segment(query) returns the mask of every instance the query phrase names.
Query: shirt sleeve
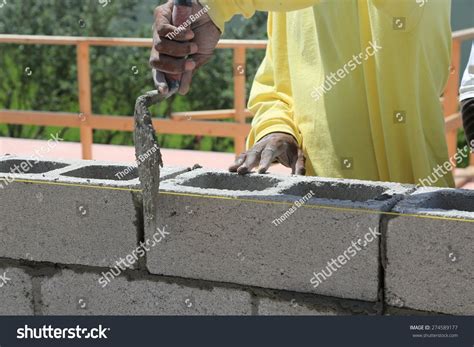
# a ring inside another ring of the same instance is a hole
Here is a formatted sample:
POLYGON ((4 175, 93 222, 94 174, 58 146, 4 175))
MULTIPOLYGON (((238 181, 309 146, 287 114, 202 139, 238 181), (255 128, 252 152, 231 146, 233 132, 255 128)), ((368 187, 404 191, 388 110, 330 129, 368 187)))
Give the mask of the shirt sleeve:
POLYGON ((464 99, 461 103, 461 110, 463 122, 466 138, 473 152, 474 152, 474 98, 470 98, 468 99, 464 99))
POLYGON ((309 7, 316 4, 321 0, 283 0, 279 1, 271 0, 199 0, 202 6, 208 9, 208 13, 213 21, 223 33, 225 24, 228 21, 235 15, 241 14, 247 18, 253 16, 256 11, 281 12, 285 12, 297 10, 309 7))
POLYGON ((274 25, 274 16, 286 17, 284 14, 270 13, 268 21, 268 31, 269 41, 265 57, 257 73, 253 84, 248 106, 250 111, 254 116, 250 133, 247 140, 247 148, 251 147, 262 138, 270 133, 281 132, 292 135, 297 141, 300 146, 302 145, 302 138, 298 128, 294 119, 292 90, 289 75, 289 70, 286 43, 286 30, 284 26, 278 25, 274 25), (276 47, 273 38, 274 36, 278 38, 276 47))
POLYGON ((462 101, 470 98, 474 98, 474 41, 471 50, 470 58, 468 64, 468 65, 464 73, 460 89, 460 101, 462 101))

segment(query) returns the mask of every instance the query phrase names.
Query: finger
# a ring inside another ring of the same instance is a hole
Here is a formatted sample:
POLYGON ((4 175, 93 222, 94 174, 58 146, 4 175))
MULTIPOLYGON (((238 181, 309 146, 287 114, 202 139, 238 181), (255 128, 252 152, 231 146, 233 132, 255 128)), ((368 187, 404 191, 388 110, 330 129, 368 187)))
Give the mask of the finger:
MULTIPOLYGON (((168 94, 169 90, 169 88, 165 77, 164 74, 159 71, 155 69, 152 69, 152 75, 155 86, 156 89, 162 94, 168 94)), ((152 66, 152 61, 159 60, 159 56, 158 52, 154 49, 153 48, 150 57, 150 66, 152 66)))
POLYGON ((153 72, 155 87, 159 92, 161 94, 165 95, 169 93, 169 88, 168 83, 164 74, 163 73, 156 70, 153 70, 153 72))
POLYGON ((229 171, 232 172, 237 172, 238 168, 245 162, 246 157, 246 153, 243 153, 237 157, 234 164, 233 165, 229 167, 229 171))
POLYGON ((252 150, 248 152, 247 151, 246 159, 244 163, 237 169, 237 173, 241 175, 244 175, 252 171, 252 169, 256 167, 259 164, 261 152, 257 150, 252 150))
POLYGON ((182 76, 179 90, 179 94, 181 95, 185 95, 189 92, 191 85, 194 73, 196 72, 196 70, 205 64, 214 56, 210 55, 195 54, 189 57, 190 58, 196 63, 196 67, 194 71, 192 72, 185 72, 182 76))
POLYGON ((290 166, 292 170, 291 174, 294 175, 296 174, 296 165, 298 161, 298 153, 297 151, 296 155, 291 156, 290 165, 290 166))
POLYGON ((180 27, 176 27, 170 24, 165 24, 159 23, 155 25, 156 29, 156 33, 157 33, 159 37, 181 42, 191 41, 195 36, 194 32, 188 28, 185 30, 180 27))
POLYGON ((277 155, 277 150, 272 147, 268 146, 262 151, 261 156, 260 163, 258 171, 258 173, 262 174, 266 173, 269 168, 274 161, 277 155))
POLYGON ((154 30, 159 36, 163 37, 167 37, 170 39, 178 41, 186 41, 190 40, 194 37, 194 33, 190 30, 182 30, 182 28, 175 27, 172 23, 173 2, 171 0, 165 4, 156 8, 154 15, 155 19, 154 30))
POLYGON ((193 72, 191 71, 187 71, 182 75, 178 92, 181 95, 186 95, 189 91, 193 76, 193 72))
POLYGON ((298 150, 298 154, 296 163, 295 168, 293 173, 304 176, 306 174, 306 170, 305 165, 306 159, 304 153, 304 152, 300 147, 298 150))
POLYGON ((151 49, 150 57, 149 61, 149 65, 153 70, 153 65, 154 63, 159 61, 160 57, 160 56, 159 52, 155 49, 155 45, 160 42, 160 38, 154 33, 153 38, 153 45, 151 49))
POLYGON ((167 74, 181 74, 187 71, 191 71, 195 69, 196 63, 191 59, 181 59, 175 58, 162 54, 153 54, 150 59, 150 63, 151 67, 167 74))
POLYGON ((196 65, 196 69, 197 69, 208 63, 213 57, 213 54, 201 54, 197 53, 199 54, 195 54, 190 57, 191 58, 195 61, 196 65))
POLYGON ((281 150, 280 154, 277 157, 278 162, 282 165, 286 167, 292 167, 293 161, 296 162, 296 157, 294 157, 285 149, 286 150, 281 150))
POLYGON ((280 135, 279 136, 276 143, 276 147, 279 149, 279 153, 277 155, 277 159, 279 163, 286 167, 291 168, 296 161, 297 153, 297 149, 298 147, 296 143, 293 143, 292 139, 286 134, 284 136, 280 135))
POLYGON ((198 51, 198 47, 196 43, 190 42, 184 42, 172 41, 167 39, 163 39, 155 44, 155 48, 158 53, 174 57, 182 58, 194 54, 198 51))

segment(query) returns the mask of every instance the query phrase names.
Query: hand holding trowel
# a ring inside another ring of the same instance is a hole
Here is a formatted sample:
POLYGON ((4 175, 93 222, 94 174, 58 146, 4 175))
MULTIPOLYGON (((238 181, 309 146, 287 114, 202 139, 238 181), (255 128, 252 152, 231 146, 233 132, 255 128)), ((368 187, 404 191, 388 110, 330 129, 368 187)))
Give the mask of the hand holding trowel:
POLYGON ((211 57, 220 37, 221 33, 211 20, 207 13, 209 8, 204 8, 195 0, 171 0, 155 9, 155 21, 153 37, 153 47, 150 59, 150 64, 153 68, 153 78, 156 90, 147 93, 137 99, 135 110, 135 145, 140 179, 143 190, 144 210, 147 225, 156 217, 156 205, 155 200, 158 196, 159 186, 160 167, 163 163, 152 122, 152 116, 148 108, 168 98, 177 92, 183 95, 188 92, 194 70, 205 64, 211 57))
MULTIPOLYGON (((152 116, 149 110, 149 107, 166 99, 178 91, 181 79, 181 75, 177 74, 168 77, 168 84, 169 88, 162 88, 147 93, 139 97, 136 102, 134 117, 135 121, 134 139, 135 139, 136 158, 138 165, 138 170, 143 193, 144 215, 147 216, 145 220, 145 228, 156 228, 154 217, 156 214, 156 206, 155 199, 158 197, 160 177, 160 169, 163 165, 162 158, 152 121, 152 116)), ((172 12, 173 22, 178 29, 189 18, 192 13, 192 5, 191 0, 174 0, 174 4, 172 12)), ((166 82, 160 79, 165 75, 154 69, 153 76, 156 86, 166 82)))

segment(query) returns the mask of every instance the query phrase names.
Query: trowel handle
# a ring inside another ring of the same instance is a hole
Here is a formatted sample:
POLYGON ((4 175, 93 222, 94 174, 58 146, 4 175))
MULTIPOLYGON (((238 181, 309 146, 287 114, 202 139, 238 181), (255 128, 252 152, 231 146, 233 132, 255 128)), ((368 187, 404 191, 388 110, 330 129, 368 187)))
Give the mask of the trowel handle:
MULTIPOLYGON (((192 0, 174 0, 174 4, 172 16, 173 23, 172 23, 175 27, 179 27, 189 19, 192 14, 192 0)), ((179 86, 182 76, 181 74, 177 75, 173 75, 169 76, 169 81, 171 85, 171 90, 175 89, 179 89, 179 86)), ((186 27, 186 32, 188 29, 186 27)))

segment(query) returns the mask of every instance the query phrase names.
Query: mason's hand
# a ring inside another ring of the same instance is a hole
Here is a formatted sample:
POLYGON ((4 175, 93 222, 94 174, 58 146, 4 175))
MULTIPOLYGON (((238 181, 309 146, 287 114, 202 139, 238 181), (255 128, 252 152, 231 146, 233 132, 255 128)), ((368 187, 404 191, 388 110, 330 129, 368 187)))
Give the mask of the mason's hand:
POLYGON ((229 171, 238 173, 243 175, 248 173, 258 166, 258 173, 265 173, 274 161, 277 161, 283 165, 292 169, 292 174, 305 175, 305 159, 303 151, 298 145, 297 141, 291 135, 284 133, 271 133, 263 138, 250 149, 246 152, 242 153, 236 160, 235 164, 229 168, 229 171))
POLYGON ((155 9, 155 22, 153 28, 153 46, 150 58, 150 66, 155 69, 154 74, 155 86, 162 94, 168 94, 169 90, 168 82, 170 75, 183 74, 179 91, 180 94, 184 95, 188 93, 194 71, 206 63, 211 59, 220 37, 221 33, 217 26, 213 23, 207 12, 207 8, 203 8, 197 1, 193 0, 192 15, 185 24, 178 27, 172 25, 173 0, 169 0, 166 4, 160 6, 155 9))

